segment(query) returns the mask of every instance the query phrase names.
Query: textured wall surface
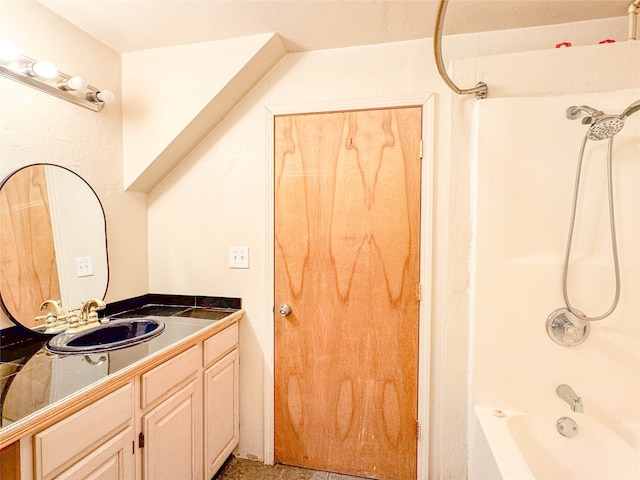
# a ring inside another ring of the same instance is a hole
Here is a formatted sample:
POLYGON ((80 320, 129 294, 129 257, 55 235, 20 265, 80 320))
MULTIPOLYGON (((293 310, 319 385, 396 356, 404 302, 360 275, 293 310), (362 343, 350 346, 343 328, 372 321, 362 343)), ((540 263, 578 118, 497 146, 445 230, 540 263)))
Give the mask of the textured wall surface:
MULTIPOLYGON (((109 249, 110 280, 107 302, 147 293, 147 228, 146 195, 125 193, 123 187, 120 55, 106 47, 75 27, 59 19, 34 2, 0 2, 0 30, 5 38, 12 40, 23 54, 38 60, 47 59, 55 63, 61 72, 83 76, 90 84, 115 92, 117 100, 98 113, 62 100, 19 83, 2 77, 0 82, 0 175, 4 177, 16 169, 32 163, 45 162, 65 166, 82 176, 94 189, 101 200, 106 214, 109 249)), ((75 228, 79 236, 85 227, 80 217, 75 228)), ((4 317, 0 326, 6 327, 12 324, 4 317)))

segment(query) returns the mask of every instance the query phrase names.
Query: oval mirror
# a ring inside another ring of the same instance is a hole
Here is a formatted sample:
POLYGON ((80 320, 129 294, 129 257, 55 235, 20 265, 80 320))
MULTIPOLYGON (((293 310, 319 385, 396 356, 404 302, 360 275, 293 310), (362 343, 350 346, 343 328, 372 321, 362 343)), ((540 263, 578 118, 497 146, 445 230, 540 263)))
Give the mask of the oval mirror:
POLYGON ((109 275, 106 233, 106 221, 102 204, 91 186, 81 177, 67 168, 50 164, 34 164, 22 168, 7 176, 0 185, 0 306, 14 323, 38 331, 44 322, 35 320, 44 313, 38 309, 40 305, 46 299, 60 300, 64 310, 80 307, 82 301, 92 298, 104 298, 107 290, 109 275))

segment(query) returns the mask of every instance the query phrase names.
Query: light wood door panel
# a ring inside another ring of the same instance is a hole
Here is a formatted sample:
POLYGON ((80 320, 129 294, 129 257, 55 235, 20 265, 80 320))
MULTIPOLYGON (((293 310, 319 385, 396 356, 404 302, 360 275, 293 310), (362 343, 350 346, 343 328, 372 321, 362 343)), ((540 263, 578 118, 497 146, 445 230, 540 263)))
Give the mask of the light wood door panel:
POLYGON ((0 189, 0 212, 4 212, 0 218, 0 268, 3 273, 0 277, 0 289, 4 304, 14 317, 31 327, 36 326, 35 317, 43 314, 39 309, 39 305, 46 299, 61 299, 58 271, 53 235, 44 165, 22 170, 0 189))
POLYGON ((277 462, 374 478, 407 480, 416 477, 416 454, 419 252, 421 107, 395 109, 275 116, 275 298, 277 311, 282 303, 291 305, 293 312, 286 317, 275 316, 275 454, 277 462))

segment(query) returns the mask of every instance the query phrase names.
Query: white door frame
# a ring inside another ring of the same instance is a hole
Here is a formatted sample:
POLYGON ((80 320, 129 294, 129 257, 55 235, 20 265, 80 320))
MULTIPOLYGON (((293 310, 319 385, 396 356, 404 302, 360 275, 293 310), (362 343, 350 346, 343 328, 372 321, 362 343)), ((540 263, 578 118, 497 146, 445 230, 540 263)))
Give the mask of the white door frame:
POLYGON ((331 112, 355 110, 416 106, 422 106, 422 134, 423 144, 421 177, 420 262, 421 299, 419 318, 419 345, 418 400, 418 420, 420 427, 418 436, 417 461, 417 480, 427 480, 429 468, 429 433, 430 361, 431 346, 430 335, 432 304, 432 241, 434 213, 434 103, 434 93, 374 98, 337 100, 316 104, 270 105, 265 106, 266 122, 266 147, 267 171, 272 173, 266 175, 266 216, 267 222, 266 251, 266 290, 271 297, 265 316, 267 324, 265 330, 267 334, 265 345, 264 400, 264 463, 274 464, 274 406, 275 400, 274 367, 275 356, 274 347, 274 320, 275 302, 273 296, 275 288, 274 273, 275 269, 274 248, 274 177, 273 172, 275 167, 274 148, 274 119, 276 115, 331 112))

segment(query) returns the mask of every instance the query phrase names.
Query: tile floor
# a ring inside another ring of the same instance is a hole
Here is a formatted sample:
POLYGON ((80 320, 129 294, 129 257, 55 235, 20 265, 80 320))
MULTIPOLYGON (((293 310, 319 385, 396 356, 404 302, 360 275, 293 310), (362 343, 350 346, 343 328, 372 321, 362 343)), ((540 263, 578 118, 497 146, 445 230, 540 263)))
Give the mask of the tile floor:
POLYGON ((231 456, 214 478, 214 480, 363 480, 362 477, 357 477, 307 469, 282 465, 264 465, 262 462, 238 458, 231 456))

